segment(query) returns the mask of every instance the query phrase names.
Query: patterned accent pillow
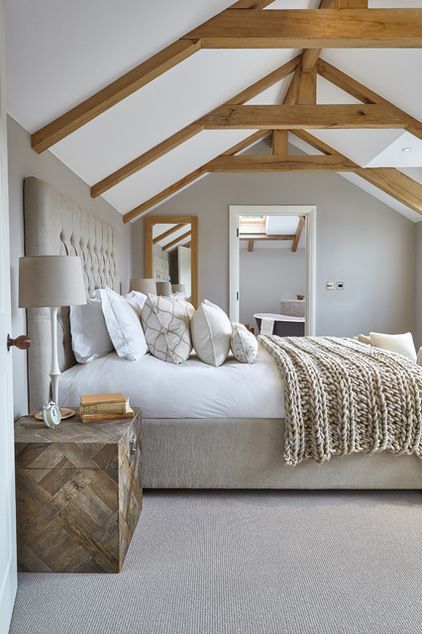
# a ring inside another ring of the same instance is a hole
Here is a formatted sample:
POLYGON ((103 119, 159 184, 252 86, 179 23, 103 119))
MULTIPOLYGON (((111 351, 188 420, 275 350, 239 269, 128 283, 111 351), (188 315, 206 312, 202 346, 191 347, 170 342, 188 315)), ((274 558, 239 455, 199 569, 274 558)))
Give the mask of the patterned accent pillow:
POLYGON ((164 361, 179 364, 187 360, 192 349, 190 333, 190 320, 194 312, 193 306, 187 302, 176 298, 149 294, 142 309, 141 318, 149 351, 154 356, 164 361))
POLYGON ((241 323, 233 322, 232 327, 231 348, 234 356, 239 362, 251 364, 255 361, 258 351, 258 341, 254 334, 247 330, 247 328, 241 323))

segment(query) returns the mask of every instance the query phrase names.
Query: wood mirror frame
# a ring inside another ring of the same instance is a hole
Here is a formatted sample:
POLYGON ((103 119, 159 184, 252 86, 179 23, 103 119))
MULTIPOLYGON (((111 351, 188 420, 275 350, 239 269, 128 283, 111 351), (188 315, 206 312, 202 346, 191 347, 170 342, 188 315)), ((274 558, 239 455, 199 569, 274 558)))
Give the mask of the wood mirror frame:
POLYGON ((191 238, 190 242, 191 254, 191 302, 196 309, 198 302, 198 220, 197 216, 152 216, 148 215, 144 220, 144 241, 145 263, 145 277, 149 278, 153 277, 153 230, 155 225, 160 224, 191 225, 191 238))

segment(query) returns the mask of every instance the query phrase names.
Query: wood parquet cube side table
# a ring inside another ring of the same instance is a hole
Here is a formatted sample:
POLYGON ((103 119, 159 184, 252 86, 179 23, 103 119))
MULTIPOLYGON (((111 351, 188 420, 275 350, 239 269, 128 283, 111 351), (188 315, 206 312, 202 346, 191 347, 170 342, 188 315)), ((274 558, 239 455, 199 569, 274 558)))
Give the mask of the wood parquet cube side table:
POLYGON ((15 441, 18 565, 22 571, 67 572, 120 572, 142 509, 141 462, 141 413, 140 409, 129 419, 83 424, 77 415, 71 419, 62 421, 56 429, 49 429, 31 416, 22 417, 15 424, 15 441))

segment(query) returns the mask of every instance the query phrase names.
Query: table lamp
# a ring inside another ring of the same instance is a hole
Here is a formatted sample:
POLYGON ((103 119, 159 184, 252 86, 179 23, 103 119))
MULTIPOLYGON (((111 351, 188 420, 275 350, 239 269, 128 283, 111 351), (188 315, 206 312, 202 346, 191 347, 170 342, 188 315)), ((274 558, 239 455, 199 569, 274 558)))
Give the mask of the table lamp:
POLYGON ((57 338, 57 321, 59 307, 86 304, 86 295, 81 260, 79 256, 30 256, 19 258, 19 308, 35 308, 50 307, 52 349, 51 372, 50 371, 52 401, 57 405, 59 397, 58 391, 60 371, 58 355, 57 338))
POLYGON ((171 283, 168 281, 157 281, 156 285, 157 287, 157 295, 162 296, 167 296, 167 297, 171 296, 172 291, 171 287, 171 283))
POLYGON ((146 295, 150 294, 157 295, 157 288, 155 280, 152 278, 132 278, 130 281, 130 291, 137 291, 145 294, 146 295))

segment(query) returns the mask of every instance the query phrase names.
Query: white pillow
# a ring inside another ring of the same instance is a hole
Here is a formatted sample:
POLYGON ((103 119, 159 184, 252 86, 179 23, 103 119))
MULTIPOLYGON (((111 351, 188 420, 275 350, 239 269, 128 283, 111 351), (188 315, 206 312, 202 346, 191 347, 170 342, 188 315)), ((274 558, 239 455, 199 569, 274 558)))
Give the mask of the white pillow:
POLYGON ((97 291, 92 298, 88 298, 86 305, 70 306, 70 324, 72 348, 77 362, 83 364, 88 363, 107 354, 113 350, 113 345, 108 332, 103 313, 101 300, 97 291))
POLYGON ((392 352, 394 352, 403 356, 416 363, 417 354, 416 356, 416 349, 414 344, 412 335, 410 332, 402 334, 393 335, 370 332, 369 334, 372 346, 380 348, 392 352))
POLYGON ((135 309, 140 317, 141 313, 146 301, 147 297, 144 293, 137 291, 132 291, 128 294, 124 296, 135 309))
POLYGON ((103 312, 109 335, 119 357, 134 360, 138 359, 147 353, 148 349, 141 323, 138 311, 127 298, 120 295, 109 288, 100 290, 103 312))
POLYGON ((422 366, 422 346, 419 350, 417 357, 417 361, 416 361, 418 365, 422 366))
POLYGON ((205 299, 193 316, 191 322, 191 333, 193 346, 199 358, 205 363, 216 366, 221 366, 226 360, 230 350, 232 330, 231 322, 223 310, 205 299))
POLYGON ((239 362, 251 364, 255 361, 258 351, 258 341, 254 334, 248 330, 243 324, 235 322, 232 325, 231 348, 234 356, 239 362))
POLYGON ((190 331, 190 319, 194 312, 193 306, 184 300, 177 298, 149 294, 142 311, 142 322, 148 347, 152 355, 164 361, 179 364, 187 360, 192 350, 190 331))

